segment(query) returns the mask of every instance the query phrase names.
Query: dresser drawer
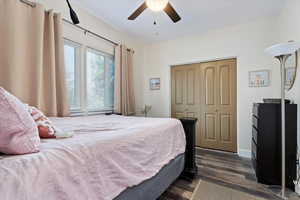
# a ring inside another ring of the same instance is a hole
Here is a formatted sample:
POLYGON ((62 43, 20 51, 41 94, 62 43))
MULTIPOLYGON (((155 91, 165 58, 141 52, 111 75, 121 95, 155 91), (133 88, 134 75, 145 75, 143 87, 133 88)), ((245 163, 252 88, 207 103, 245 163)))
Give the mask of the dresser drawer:
POLYGON ((254 128, 259 129, 258 124, 258 118, 257 117, 253 115, 252 117, 252 121, 253 127, 256 127, 254 128))
POLYGON ((251 161, 252 159, 252 165, 255 172, 257 175, 257 163, 256 159, 252 157, 251 161))
POLYGON ((259 108, 259 104, 253 104, 252 113, 254 116, 258 117, 259 111, 258 112, 259 108))
POLYGON ((255 143, 258 144, 257 140, 258 132, 258 131, 253 125, 252 130, 252 137, 255 143))
POLYGON ((256 143, 252 140, 252 148, 251 146, 252 154, 252 159, 253 157, 256 161, 257 159, 257 147, 256 143))

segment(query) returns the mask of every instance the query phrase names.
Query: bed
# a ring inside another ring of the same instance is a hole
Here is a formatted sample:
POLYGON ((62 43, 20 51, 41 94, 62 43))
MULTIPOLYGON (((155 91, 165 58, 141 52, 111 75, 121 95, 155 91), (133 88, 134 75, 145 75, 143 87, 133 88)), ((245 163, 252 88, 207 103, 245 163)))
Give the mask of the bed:
POLYGON ((185 135, 182 125, 178 120, 172 119, 125 117, 112 115, 110 116, 97 116, 62 118, 50 118, 56 126, 66 131, 74 131, 74 137, 65 139, 52 139, 42 140, 39 153, 19 156, 0 156, 0 195, 2 200, 27 200, 38 200, 42 199, 49 200, 109 200, 113 199, 120 200, 154 200, 179 176, 184 167, 185 135))

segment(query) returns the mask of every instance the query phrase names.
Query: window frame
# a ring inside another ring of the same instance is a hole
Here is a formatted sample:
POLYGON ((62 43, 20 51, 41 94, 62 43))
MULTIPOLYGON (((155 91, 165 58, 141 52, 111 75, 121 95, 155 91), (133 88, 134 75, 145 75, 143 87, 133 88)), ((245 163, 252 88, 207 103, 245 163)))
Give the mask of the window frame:
POLYGON ((80 75, 82 70, 81 67, 82 60, 81 56, 82 52, 82 46, 84 46, 80 44, 71 40, 64 38, 64 45, 66 45, 74 48, 75 54, 75 58, 74 62, 75 66, 74 72, 75 90, 75 97, 79 107, 73 107, 72 109, 71 104, 69 108, 69 109, 71 113, 76 112, 82 112, 82 100, 81 98, 82 94, 82 90, 81 86, 82 78, 80 75))
POLYGON ((110 54, 89 46, 75 42, 67 38, 64 38, 64 45, 67 45, 72 47, 75 48, 75 67, 74 71, 75 75, 75 91, 76 101, 78 101, 79 108, 73 108, 69 107, 69 110, 72 116, 93 115, 102 114, 113 111, 114 107, 113 103, 111 109, 97 110, 88 110, 87 99, 87 53, 89 52, 97 54, 104 57, 104 74, 106 75, 107 70, 109 66, 107 60, 108 58, 112 60, 114 63, 114 55, 110 54))
MULTIPOLYGON (((107 58, 114 60, 114 55, 111 55, 102 51, 89 46, 86 46, 84 53, 85 55, 85 71, 87 71, 87 53, 89 52, 94 53, 100 56, 103 56, 104 58, 104 75, 106 75, 108 68, 109 67, 107 62, 107 58)), ((95 114, 104 113, 113 111, 114 110, 113 106, 112 109, 96 110, 88 110, 88 106, 87 103, 85 109, 88 113, 95 114)), ((86 101, 87 99, 87 80, 85 80, 85 85, 86 97, 86 101)), ((104 96, 105 94, 105 88, 104 90, 104 96)), ((87 79, 87 76, 84 77, 87 79)))

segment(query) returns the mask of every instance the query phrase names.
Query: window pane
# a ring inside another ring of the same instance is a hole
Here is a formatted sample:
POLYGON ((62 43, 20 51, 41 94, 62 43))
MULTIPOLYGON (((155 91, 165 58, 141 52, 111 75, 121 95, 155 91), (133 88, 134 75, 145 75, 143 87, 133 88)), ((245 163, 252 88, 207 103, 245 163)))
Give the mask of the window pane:
POLYGON ((79 113, 87 111, 88 112, 96 112, 100 111, 113 110, 114 94, 114 60, 113 56, 106 54, 96 50, 88 49, 86 51, 86 65, 82 66, 80 61, 82 56, 80 53, 81 47, 75 43, 66 40, 64 45, 65 57, 65 77, 66 81, 70 107, 70 111, 73 112, 79 113), (84 77, 81 72, 86 72, 84 77), (83 100, 83 103, 80 101, 83 100))
POLYGON ((114 73, 115 75, 114 66, 114 61, 112 57, 106 57, 106 66, 105 83, 105 106, 107 110, 113 110, 114 102, 114 73))
POLYGON ((90 111, 98 111, 103 110, 105 109, 104 102, 105 81, 104 77, 105 73, 105 62, 104 56, 101 55, 92 51, 87 51, 87 70, 86 68, 87 74, 87 109, 90 111))
POLYGON ((96 111, 113 110, 114 98, 114 60, 112 56, 106 55, 94 50, 88 50, 86 58, 87 60, 87 70, 86 68, 87 74, 86 80, 87 86, 87 111, 96 111))
POLYGON ((66 44, 64 45, 65 63, 65 77, 67 86, 67 90, 68 94, 69 102, 71 110, 77 109, 79 108, 79 104, 78 99, 76 95, 77 94, 76 89, 76 82, 75 77, 76 77, 75 73, 76 59, 76 47, 71 46, 71 45, 66 44))

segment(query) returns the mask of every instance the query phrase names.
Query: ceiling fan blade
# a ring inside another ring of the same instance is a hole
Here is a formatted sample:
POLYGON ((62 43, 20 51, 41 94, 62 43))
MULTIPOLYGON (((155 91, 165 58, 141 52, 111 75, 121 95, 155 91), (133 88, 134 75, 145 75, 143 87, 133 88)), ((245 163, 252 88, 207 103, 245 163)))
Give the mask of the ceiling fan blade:
POLYGON ((128 20, 135 20, 147 7, 146 2, 144 2, 132 15, 128 17, 128 20))
POLYGON ((168 3, 164 10, 167 15, 171 18, 174 23, 175 23, 181 20, 181 18, 170 3, 168 3))
POLYGON ((70 0, 66 0, 70 11, 70 16, 73 23, 74 25, 75 23, 75 25, 80 23, 80 22, 77 15, 74 10, 73 10, 69 1, 70 0))

